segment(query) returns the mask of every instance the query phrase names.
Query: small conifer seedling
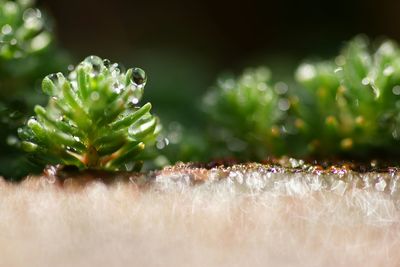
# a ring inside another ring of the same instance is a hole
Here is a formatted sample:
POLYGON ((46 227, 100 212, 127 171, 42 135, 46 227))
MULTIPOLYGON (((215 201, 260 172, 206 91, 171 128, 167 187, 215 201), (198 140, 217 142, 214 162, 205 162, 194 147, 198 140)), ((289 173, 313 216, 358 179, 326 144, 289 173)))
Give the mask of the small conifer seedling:
POLYGON ((113 64, 96 56, 90 56, 82 62, 66 77, 60 73, 52 74, 43 79, 42 90, 50 97, 47 107, 38 106, 34 109, 36 116, 29 119, 25 127, 19 130, 20 137, 23 141, 22 146, 25 151, 33 153, 36 159, 40 159, 52 164, 60 164, 76 166, 81 169, 128 170, 139 165, 140 161, 139 155, 144 149, 145 145, 151 143, 155 138, 159 130, 157 119, 149 113, 151 107, 150 103, 138 107, 146 81, 145 72, 137 67, 122 73, 117 64, 113 64))

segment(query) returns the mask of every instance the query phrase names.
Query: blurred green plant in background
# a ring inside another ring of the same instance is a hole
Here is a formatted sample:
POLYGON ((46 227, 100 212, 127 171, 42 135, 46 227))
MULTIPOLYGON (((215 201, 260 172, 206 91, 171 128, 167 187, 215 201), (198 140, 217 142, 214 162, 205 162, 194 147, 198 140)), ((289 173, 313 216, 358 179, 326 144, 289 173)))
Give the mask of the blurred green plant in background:
POLYGON ((238 77, 221 78, 205 97, 203 103, 203 108, 207 116, 211 137, 207 143, 215 143, 210 152, 216 157, 233 157, 243 160, 262 160, 269 156, 287 155, 301 157, 326 158, 337 158, 346 157, 362 159, 369 159, 373 157, 388 157, 399 156, 400 120, 400 50, 395 42, 389 40, 382 42, 375 50, 366 37, 358 36, 346 44, 340 54, 332 60, 302 63, 295 72, 295 84, 291 81, 272 83, 268 69, 263 68, 249 69, 238 77))
POLYGON ((15 1, 3 0, 0 3, 0 25, 2 25, 0 39, 2 45, 0 49, 0 54, 3 59, 12 59, 24 57, 24 56, 42 51, 48 47, 52 41, 52 36, 48 30, 43 18, 42 13, 39 9, 33 8, 33 1, 29 0, 19 0, 15 1))
POLYGON ((236 79, 233 76, 220 78, 217 83, 207 94, 203 100, 203 108, 210 121, 211 125, 208 128, 213 139, 212 143, 219 143, 213 147, 213 155, 220 157, 234 156, 243 160, 259 160, 264 159, 268 155, 281 155, 286 152, 284 149, 284 135, 286 135, 284 126, 287 115, 286 114, 290 107, 289 99, 285 96, 288 90, 287 85, 283 83, 279 83, 274 87, 271 81, 271 73, 267 68, 262 67, 255 69, 248 69, 236 79))
POLYGON ((35 166, 28 162, 18 148, 19 144, 16 132, 18 128, 30 114, 33 106, 44 101, 43 95, 39 93, 37 82, 47 74, 67 66, 68 57, 56 47, 50 22, 41 11, 34 6, 34 1, 28 0, 20 0, 12 1, 0 0, 0 129, 0 175, 16 179, 34 170, 35 166))
POLYGON ((23 139, 22 146, 27 152, 33 153, 35 160, 41 160, 47 163, 74 166, 82 169, 126 170, 139 169, 142 165, 140 155, 146 146, 155 142, 156 136, 160 130, 156 117, 150 115, 151 104, 147 103, 141 107, 138 106, 147 79, 144 71, 138 68, 128 69, 125 73, 121 71, 117 64, 113 64, 96 56, 90 56, 78 65, 66 78, 60 73, 48 75, 43 81, 42 89, 50 98, 46 108, 36 105, 35 110, 36 116, 28 120, 27 127, 19 129, 19 135, 23 139))
POLYGON ((399 155, 400 123, 400 51, 396 43, 392 41, 383 41, 376 50, 369 44, 369 40, 362 35, 349 42, 334 60, 312 63, 305 63, 300 65, 296 73, 296 79, 308 93, 308 98, 302 100, 303 103, 297 106, 299 118, 300 141, 308 144, 303 154, 312 154, 319 157, 346 156, 365 158, 377 156, 388 156, 399 155))

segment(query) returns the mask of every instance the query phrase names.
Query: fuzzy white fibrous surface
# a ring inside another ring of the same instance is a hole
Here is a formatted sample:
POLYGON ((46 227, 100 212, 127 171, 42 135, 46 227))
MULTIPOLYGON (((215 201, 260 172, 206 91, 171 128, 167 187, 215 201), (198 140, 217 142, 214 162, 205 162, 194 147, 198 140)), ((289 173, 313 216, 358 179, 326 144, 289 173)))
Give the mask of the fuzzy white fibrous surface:
POLYGON ((210 170, 179 167, 143 175, 135 175, 107 182, 97 179, 72 178, 59 181, 52 176, 31 177, 18 184, 12 184, 4 181, 0 182, 0 266, 235 266, 386 266, 400 266, 400 186, 397 182, 400 176, 397 171, 382 173, 360 173, 345 171, 332 173, 304 172, 286 172, 282 170, 255 164, 250 166, 237 166, 210 170))

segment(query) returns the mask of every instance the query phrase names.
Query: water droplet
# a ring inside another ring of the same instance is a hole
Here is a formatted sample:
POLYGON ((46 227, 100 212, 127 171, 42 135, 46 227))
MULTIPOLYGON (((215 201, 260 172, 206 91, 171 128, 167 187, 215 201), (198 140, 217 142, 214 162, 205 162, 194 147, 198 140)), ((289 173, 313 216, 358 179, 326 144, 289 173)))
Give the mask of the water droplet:
POLYGON ((282 82, 278 82, 278 84, 277 82, 274 88, 276 93, 280 95, 281 95, 285 94, 288 90, 288 85, 286 83, 282 82))
POLYGON ((113 77, 118 77, 116 76, 120 75, 120 69, 118 68, 118 64, 114 63, 116 64, 113 64, 110 68, 113 77))
POLYGON ((131 102, 133 104, 137 104, 139 101, 139 99, 135 97, 131 97, 129 100, 129 102, 131 102))
POLYGON ((31 126, 36 124, 37 122, 36 118, 35 117, 31 117, 27 122, 28 127, 32 127, 31 126))
POLYGON ((138 68, 134 68, 132 72, 132 76, 131 79, 136 85, 140 85, 145 84, 147 80, 146 74, 143 69, 138 68))
POLYGON ((19 9, 16 3, 12 1, 7 1, 4 3, 3 10, 4 14, 10 16, 10 17, 17 14, 19 10, 19 9))
POLYGON ((393 74, 395 70, 394 69, 392 66, 389 66, 385 68, 383 72, 383 73, 385 76, 389 76, 393 74))
POLYGON ((98 92, 92 92, 90 95, 90 97, 92 101, 96 101, 100 99, 100 96, 98 92))
POLYGON ((260 83, 257 85, 257 89, 261 91, 265 91, 269 88, 268 87, 265 83, 260 83))
POLYGON ((291 167, 293 168, 297 168, 302 166, 303 164, 304 166, 304 161, 302 160, 298 160, 293 158, 289 158, 289 162, 291 167))
POLYGON ((240 81, 244 84, 243 85, 250 87, 252 86, 254 81, 254 77, 250 74, 244 74, 246 75, 242 76, 242 81, 240 81))
POLYGON ((23 20, 25 21, 29 21, 30 19, 41 18, 42 16, 41 11, 38 9, 37 9, 30 8, 26 10, 23 15, 23 20))
POLYGON ((339 66, 343 66, 346 62, 346 58, 342 55, 337 56, 335 59, 335 63, 339 66))
POLYGON ((10 45, 14 46, 17 45, 18 41, 17 43, 17 40, 14 38, 10 40, 10 45))
POLYGON ((380 46, 378 50, 381 54, 392 55, 395 51, 396 50, 395 47, 394 47, 392 42, 386 42, 384 43, 380 46))
POLYGON ((41 19, 42 16, 40 10, 31 8, 28 8, 23 14, 24 26, 29 29, 37 31, 41 29, 43 26, 43 22, 41 19))
POLYGON ((314 78, 316 74, 316 70, 314 66, 310 64, 302 64, 298 69, 296 73, 296 78, 300 81, 306 81, 310 80, 314 78))
POLYGON ((231 78, 227 79, 219 79, 218 84, 221 88, 225 91, 231 90, 235 88, 235 80, 231 78))
POLYGON ((31 42, 31 49, 34 51, 38 51, 43 49, 49 45, 51 41, 51 37, 49 33, 47 32, 42 32, 42 33, 34 37, 31 42))
POLYGON ((103 66, 104 66, 103 63, 102 59, 96 56, 88 56, 84 61, 84 62, 89 63, 92 67, 92 72, 94 75, 98 75, 100 72, 103 66))
POLYGON ((111 66, 111 61, 107 59, 104 59, 103 62, 104 66, 108 68, 111 66))
POLYGON ((75 89, 79 86, 77 86, 78 84, 76 80, 77 78, 77 73, 73 71, 74 72, 71 72, 68 76, 71 81, 72 82, 70 82, 74 89, 75 89))
POLYGON ((12 28, 9 24, 5 24, 1 29, 1 32, 5 35, 10 34, 12 32, 12 28))
POLYGON ((19 140, 16 136, 12 135, 10 135, 8 136, 6 141, 8 145, 12 146, 16 145, 19 141, 19 140))
POLYGON ((257 69, 255 73, 256 75, 256 79, 259 81, 266 81, 270 79, 271 73, 269 69, 265 67, 261 67, 257 68, 257 69))
POLYGON ((339 67, 335 69, 334 72, 337 73, 344 70, 343 69, 342 67, 339 67))
POLYGON ((157 141, 156 145, 157 149, 161 149, 160 150, 165 148, 165 147, 169 145, 169 140, 166 138, 161 138, 158 140, 157 141))
POLYGON ((290 101, 289 103, 288 99, 284 98, 285 99, 280 99, 278 102, 278 108, 282 111, 287 111, 290 107, 290 101))
POLYGON ((50 74, 46 76, 47 78, 51 80, 55 85, 57 81, 58 83, 58 75, 55 73, 51 74, 50 74))
POLYGON ((74 69, 74 64, 73 66, 72 64, 68 66, 68 70, 71 71, 75 70, 74 69))
POLYGON ((116 82, 113 84, 113 88, 114 92, 118 94, 121 93, 121 92, 124 88, 124 86, 118 82, 116 82))
POLYGON ((362 82, 362 84, 366 86, 370 84, 370 79, 368 77, 364 77, 366 78, 363 78, 361 82, 362 82))
POLYGON ((398 85, 397 85, 393 87, 392 91, 394 95, 400 95, 400 86, 398 85))

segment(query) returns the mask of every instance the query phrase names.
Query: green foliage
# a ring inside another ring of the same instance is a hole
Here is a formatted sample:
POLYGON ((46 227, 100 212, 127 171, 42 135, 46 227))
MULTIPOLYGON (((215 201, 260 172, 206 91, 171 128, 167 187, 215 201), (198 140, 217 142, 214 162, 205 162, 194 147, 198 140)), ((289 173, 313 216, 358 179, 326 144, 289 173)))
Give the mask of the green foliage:
POLYGON ((204 98, 204 107, 210 121, 211 136, 216 143, 212 147, 216 157, 233 155, 238 158, 246 160, 263 159, 270 155, 277 156, 284 154, 296 156, 331 157, 349 156, 359 158, 369 158, 379 156, 399 156, 400 122, 400 50, 396 43, 389 41, 384 41, 377 47, 369 44, 369 40, 363 37, 357 37, 346 45, 338 56, 332 60, 315 62, 307 62, 300 65, 296 72, 295 78, 298 83, 290 84, 290 91, 286 84, 280 82, 273 85, 269 77, 269 72, 265 69, 248 70, 236 79, 231 78, 221 79, 218 83, 204 98))
POLYGON ((45 50, 51 43, 52 39, 52 35, 45 29, 47 25, 44 21, 41 11, 39 9, 33 8, 33 0, 16 0, 16 1, 0 0, 0 22, 1 28, 0 41, 1 45, 0 50, 0 57, 7 59, 19 58, 23 57, 27 54, 32 54, 45 50))
MULTIPOLYGON (((93 56, 89 57, 82 62, 65 77, 60 73, 49 75, 42 81, 42 91, 50 97, 46 107, 35 106, 36 117, 29 119, 26 126, 19 131, 23 149, 31 153, 34 159, 45 163, 73 165, 81 169, 130 170, 141 166, 143 160, 155 158, 147 167, 153 168, 178 161, 208 161, 212 159, 233 157, 240 160, 262 160, 270 156, 288 155, 292 156, 333 157, 345 156, 367 158, 383 155, 400 156, 398 151, 400 135, 400 50, 396 43, 387 40, 376 47, 364 37, 357 37, 348 43, 334 60, 306 62, 297 67, 295 81, 281 82, 272 81, 269 69, 263 67, 245 70, 239 77, 229 76, 220 78, 202 100, 202 109, 207 116, 193 118, 189 128, 171 119, 162 133, 157 137, 161 129, 156 118, 150 114, 150 103, 138 107, 146 81, 145 73, 137 68, 122 72, 117 65, 93 56)), ((18 106, 11 99, 19 100, 29 96, 23 89, 19 95, 17 88, 25 88, 28 82, 32 83, 34 69, 47 69, 54 50, 49 46, 44 50, 35 52, 25 48, 30 45, 12 49, 8 47, 0 63, 0 69, 3 100, 0 104, 1 109, 11 111, 10 106, 18 106), (15 95, 3 90, 3 87, 15 91, 15 95)), ((1 120, 11 131, 24 117, 22 112, 9 112, 1 120)), ((194 102, 174 96, 177 101, 185 102, 178 113, 184 114, 186 107, 195 110, 194 102)), ((1 138, 11 143, 19 142, 8 134, 1 138)), ((21 101, 22 105, 29 106, 28 101, 21 101)))
POLYGON ((35 104, 44 102, 44 96, 40 94, 36 85, 43 76, 67 65, 67 57, 57 49, 54 43, 54 39, 49 22, 41 11, 34 7, 34 1, 26 0, 7 1, 0 0, 0 129, 0 174, 10 178, 16 179, 25 175, 35 169, 33 165, 28 162, 18 148, 20 144, 16 135, 17 130, 31 113, 32 108, 35 104))
POLYGON ((309 98, 304 100, 307 104, 299 105, 298 110, 301 122, 299 126, 302 140, 307 142, 308 152, 319 156, 340 155, 348 155, 366 157, 378 152, 383 153, 399 154, 397 151, 400 134, 400 51, 397 45, 391 41, 385 41, 375 50, 370 48, 368 40, 362 37, 357 37, 346 45, 340 54, 333 60, 324 62, 304 63, 297 69, 296 78, 309 94, 309 98))
POLYGON ((290 104, 289 99, 285 96, 287 89, 286 84, 278 83, 275 87, 271 85, 270 72, 267 68, 258 68, 256 69, 248 69, 242 75, 236 79, 232 77, 225 78, 221 78, 208 94, 204 97, 204 110, 212 122, 210 129, 211 136, 217 144, 212 148, 217 156, 221 157, 234 155, 241 159, 263 159, 267 155, 279 155, 283 153, 283 143, 285 132, 284 124, 290 104))
POLYGON ((42 82, 42 88, 45 93, 50 96, 47 107, 35 106, 36 117, 32 118, 27 122, 27 126, 19 131, 20 138, 24 140, 22 144, 23 149, 34 154, 36 159, 40 159, 49 163, 71 165, 76 166, 81 169, 129 170, 140 165, 140 154, 144 149, 145 145, 154 141, 159 129, 157 119, 149 113, 151 106, 150 102, 139 108, 138 103, 142 96, 144 87, 146 83, 146 76, 143 70, 136 68, 121 72, 117 64, 112 64, 107 60, 103 60, 95 56, 90 56, 78 65, 66 78, 60 73, 48 75, 42 82))
POLYGON ((165 129, 161 132, 160 137, 156 145, 159 150, 158 153, 162 156, 157 159, 156 166, 161 167, 162 163, 173 164, 180 161, 185 162, 193 161, 197 162, 210 160, 212 155, 210 145, 212 141, 207 139, 202 129, 185 127, 185 126, 177 122, 172 122, 165 125, 165 129))

